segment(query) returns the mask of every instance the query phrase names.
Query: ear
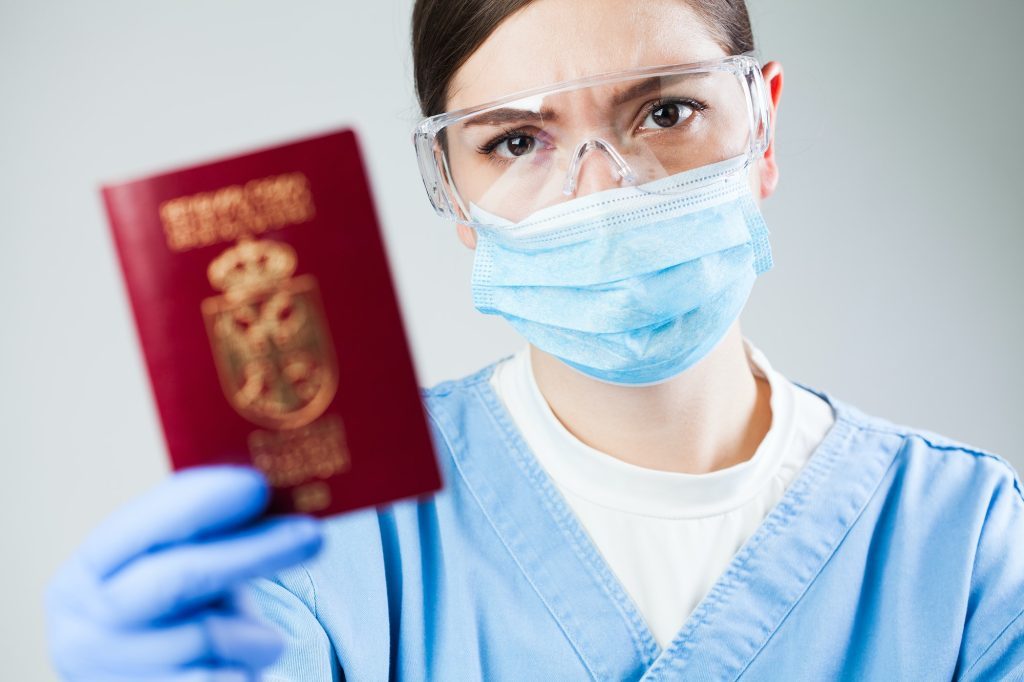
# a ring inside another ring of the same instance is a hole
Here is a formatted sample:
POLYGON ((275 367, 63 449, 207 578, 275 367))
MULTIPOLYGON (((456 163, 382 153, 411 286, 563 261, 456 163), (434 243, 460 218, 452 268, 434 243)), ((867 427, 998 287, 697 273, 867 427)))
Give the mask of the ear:
POLYGON ((462 223, 456 223, 457 234, 461 242, 469 249, 475 249, 476 245, 476 231, 471 227, 462 223))
POLYGON ((780 102, 783 84, 783 70, 781 64, 775 61, 770 61, 763 65, 762 72, 765 83, 769 93, 770 105, 769 111, 771 136, 768 147, 759 163, 760 167, 760 195, 762 199, 767 198, 773 194, 778 183, 779 174, 775 152, 775 134, 778 107, 780 102))

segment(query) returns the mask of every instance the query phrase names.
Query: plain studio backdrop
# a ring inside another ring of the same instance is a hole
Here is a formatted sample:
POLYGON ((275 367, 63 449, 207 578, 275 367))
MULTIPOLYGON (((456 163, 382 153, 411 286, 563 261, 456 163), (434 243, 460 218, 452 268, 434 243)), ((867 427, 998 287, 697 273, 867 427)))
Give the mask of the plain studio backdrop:
MULTIPOLYGON (((513 351, 523 342, 501 320, 474 312, 469 285, 472 254, 430 209, 417 170, 409 133, 417 118, 408 41, 412 2, 215 0, 54 2, 0 0, 0 285, 3 319, 0 340, 0 422, 3 428, 1 678, 15 680, 53 680, 45 650, 42 591, 52 572, 101 518, 166 475, 168 468, 161 433, 97 189, 100 182, 132 177, 350 124, 361 137, 421 386, 460 376, 513 351)), ((781 59, 787 72, 776 138, 782 184, 764 207, 777 265, 758 281, 743 314, 743 329, 782 373, 893 421, 933 430, 1002 455, 1022 470, 1022 305, 1022 135, 1019 35, 1024 23, 1021 0, 872 0, 838 3, 809 0, 752 0, 750 6, 762 58, 781 59)))

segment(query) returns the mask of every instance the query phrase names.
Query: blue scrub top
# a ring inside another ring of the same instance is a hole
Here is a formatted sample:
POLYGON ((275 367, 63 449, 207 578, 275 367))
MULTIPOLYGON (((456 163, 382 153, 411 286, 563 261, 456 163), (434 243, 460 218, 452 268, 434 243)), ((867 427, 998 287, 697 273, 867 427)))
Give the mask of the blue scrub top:
POLYGON ((930 432, 893 424, 795 381, 832 404, 837 421, 779 501, 736 555, 666 649, 660 649, 637 609, 526 444, 488 381, 495 363, 471 375, 421 390, 446 485, 437 495, 349 513, 326 522, 326 546, 313 561, 248 586, 258 610, 284 630, 287 650, 263 678, 270 680, 758 680, 983 680, 1024 679, 1024 500, 1019 479, 1005 459, 930 432))

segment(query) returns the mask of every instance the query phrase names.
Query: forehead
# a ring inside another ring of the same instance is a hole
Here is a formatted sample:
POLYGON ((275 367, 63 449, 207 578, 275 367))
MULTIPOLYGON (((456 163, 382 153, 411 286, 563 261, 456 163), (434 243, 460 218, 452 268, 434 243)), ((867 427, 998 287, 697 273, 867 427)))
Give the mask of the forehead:
POLYGON ((518 91, 611 71, 672 63, 686 63, 716 58, 725 54, 703 22, 684 0, 536 0, 504 20, 456 72, 449 87, 447 111, 488 102, 518 91))

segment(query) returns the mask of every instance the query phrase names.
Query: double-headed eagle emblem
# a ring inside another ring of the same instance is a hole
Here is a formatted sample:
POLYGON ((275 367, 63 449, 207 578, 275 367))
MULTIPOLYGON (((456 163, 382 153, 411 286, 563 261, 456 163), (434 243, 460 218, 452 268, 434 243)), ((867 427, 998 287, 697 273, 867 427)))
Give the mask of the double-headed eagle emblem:
POLYGON ((228 401, 238 413, 251 422, 270 429, 294 429, 308 424, 321 415, 331 402, 337 390, 337 367, 334 349, 315 278, 309 274, 293 277, 297 263, 296 251, 286 243, 244 236, 210 263, 207 273, 210 284, 223 294, 203 300, 202 309, 221 385, 228 401))

